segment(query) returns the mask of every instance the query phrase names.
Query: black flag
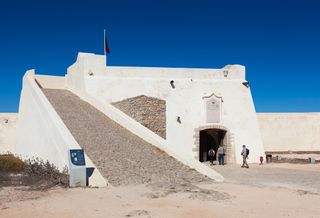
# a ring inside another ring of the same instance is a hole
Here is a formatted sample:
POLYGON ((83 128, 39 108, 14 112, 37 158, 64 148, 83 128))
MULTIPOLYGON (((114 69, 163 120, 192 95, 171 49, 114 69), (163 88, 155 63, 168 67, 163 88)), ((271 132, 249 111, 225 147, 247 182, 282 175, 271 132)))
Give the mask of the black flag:
POLYGON ((105 52, 104 50, 105 54, 107 53, 108 55, 110 53, 110 49, 108 45, 106 32, 104 29, 104 48, 105 52))

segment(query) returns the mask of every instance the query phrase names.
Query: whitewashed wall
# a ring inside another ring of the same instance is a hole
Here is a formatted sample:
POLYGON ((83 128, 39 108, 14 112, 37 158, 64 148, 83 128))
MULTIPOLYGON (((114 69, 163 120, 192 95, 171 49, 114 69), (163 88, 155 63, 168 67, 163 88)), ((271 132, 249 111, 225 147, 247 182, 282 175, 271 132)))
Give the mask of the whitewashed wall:
POLYGON ((13 153, 14 151, 14 147, 16 143, 16 129, 17 117, 17 113, 1 113, 0 116, 0 153, 13 153))
MULTIPOLYGON (((23 88, 21 93, 17 129, 17 142, 15 148, 15 153, 19 155, 24 159, 33 158, 40 158, 45 161, 47 160, 61 170, 66 166, 70 169, 69 164, 69 159, 68 155, 69 149, 79 149, 81 148, 49 102, 44 94, 38 86, 35 80, 34 70, 29 70, 25 75, 23 79, 23 88)), ((100 172, 96 169, 89 180, 89 184, 95 186, 106 186, 106 180, 101 176, 100 172)), ((90 159, 85 155, 87 167, 95 167, 90 159)))
POLYGON ((268 151, 320 151, 320 113, 258 113, 258 118, 262 136, 264 142, 265 150, 268 151))
POLYGON ((38 75, 35 75, 35 78, 38 84, 42 87, 50 89, 66 89, 66 77, 58 76, 39 75, 38 75))
POLYGON ((167 110, 166 114, 167 120, 167 137, 165 146, 172 151, 182 156, 194 159, 196 155, 195 150, 195 129, 204 126, 209 125, 205 119, 205 102, 202 98, 213 93, 223 97, 222 112, 222 122, 218 124, 228 128, 233 136, 233 140, 236 163, 242 162, 240 154, 242 146, 245 143, 250 149, 250 162, 258 162, 259 157, 264 155, 264 151, 254 106, 250 90, 241 83, 245 81, 245 71, 244 67, 238 65, 234 65, 221 69, 197 69, 175 68, 156 68, 134 67, 106 67, 105 64, 104 56, 80 53, 78 57, 77 62, 68 69, 67 82, 68 88, 80 96, 84 92, 97 100, 102 104, 106 104, 139 95, 145 95, 166 100, 167 104, 167 110), (170 81, 174 81, 175 88, 171 88, 170 81), (177 121, 177 116, 181 116, 181 125, 177 121), (228 76, 223 77, 227 70, 228 76))

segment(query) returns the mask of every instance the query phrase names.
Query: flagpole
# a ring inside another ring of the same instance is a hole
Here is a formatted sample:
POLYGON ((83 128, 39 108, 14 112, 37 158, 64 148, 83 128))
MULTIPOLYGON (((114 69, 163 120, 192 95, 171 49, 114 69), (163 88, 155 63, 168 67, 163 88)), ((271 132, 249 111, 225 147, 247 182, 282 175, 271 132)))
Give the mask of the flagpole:
POLYGON ((106 55, 106 40, 105 42, 106 38, 106 31, 104 28, 104 55, 106 55))

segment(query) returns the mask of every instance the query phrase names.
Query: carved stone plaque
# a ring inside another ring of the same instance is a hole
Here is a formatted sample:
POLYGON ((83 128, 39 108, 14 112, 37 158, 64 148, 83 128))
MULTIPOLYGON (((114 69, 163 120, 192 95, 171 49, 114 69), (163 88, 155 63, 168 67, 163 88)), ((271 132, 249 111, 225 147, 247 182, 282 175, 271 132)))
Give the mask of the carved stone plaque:
POLYGON ((220 121, 220 116, 221 108, 220 110, 221 105, 221 101, 217 99, 213 98, 206 100, 206 119, 207 123, 219 123, 220 121))

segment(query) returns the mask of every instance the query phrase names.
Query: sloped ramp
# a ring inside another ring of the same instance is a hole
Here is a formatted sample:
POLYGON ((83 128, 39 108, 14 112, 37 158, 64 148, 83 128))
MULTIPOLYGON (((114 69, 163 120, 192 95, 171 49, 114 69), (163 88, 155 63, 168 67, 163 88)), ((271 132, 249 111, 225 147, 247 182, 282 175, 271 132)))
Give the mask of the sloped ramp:
POLYGON ((212 180, 183 164, 152 145, 144 141, 104 115, 104 114, 69 91, 65 90, 51 89, 43 89, 43 91, 63 121, 79 144, 85 151, 104 177, 107 178, 109 183, 114 186, 137 184, 149 184, 164 187, 174 187, 185 183, 184 188, 189 186, 185 184, 213 181, 212 180))

